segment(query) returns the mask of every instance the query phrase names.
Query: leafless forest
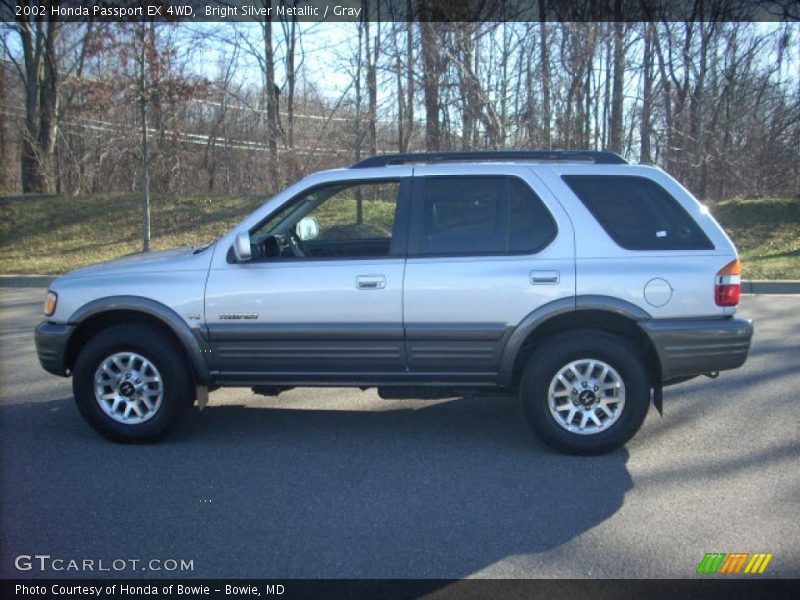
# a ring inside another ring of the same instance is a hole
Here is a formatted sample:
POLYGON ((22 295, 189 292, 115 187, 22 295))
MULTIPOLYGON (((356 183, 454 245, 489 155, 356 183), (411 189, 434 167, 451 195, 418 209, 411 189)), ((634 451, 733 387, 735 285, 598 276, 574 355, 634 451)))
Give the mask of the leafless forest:
POLYGON ((145 163, 151 189, 161 193, 269 193, 313 170, 350 164, 358 158, 381 152, 524 148, 611 149, 633 161, 661 165, 701 198, 765 195, 797 196, 800 189, 800 28, 797 23, 697 22, 370 22, 319 25, 287 19, 270 22, 204 24, 12 22, 2 24, 3 58, 0 70, 0 193, 94 194, 138 190, 142 186, 145 163), (307 69, 309 46, 328 73, 307 69))

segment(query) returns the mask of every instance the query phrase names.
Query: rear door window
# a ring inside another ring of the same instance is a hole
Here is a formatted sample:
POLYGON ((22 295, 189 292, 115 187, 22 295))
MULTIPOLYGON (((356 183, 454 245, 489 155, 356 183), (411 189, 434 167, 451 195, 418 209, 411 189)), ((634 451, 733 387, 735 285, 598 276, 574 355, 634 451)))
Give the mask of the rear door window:
POLYGON ((556 226, 554 220, 542 202, 528 185, 516 177, 494 176, 450 176, 446 177, 426 177, 423 182, 419 206, 421 211, 418 255, 457 255, 533 253, 544 248, 556 235, 556 226))
POLYGON ((613 240, 621 247, 630 250, 714 250, 713 244, 695 221, 673 196, 657 183, 645 177, 616 175, 563 175, 563 179, 613 240))

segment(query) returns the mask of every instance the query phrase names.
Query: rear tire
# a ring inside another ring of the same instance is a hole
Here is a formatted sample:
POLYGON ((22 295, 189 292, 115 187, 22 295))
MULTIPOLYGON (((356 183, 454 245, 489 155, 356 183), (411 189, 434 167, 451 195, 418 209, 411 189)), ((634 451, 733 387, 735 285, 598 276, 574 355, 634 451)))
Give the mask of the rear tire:
POLYGON ((181 350, 171 339, 151 326, 117 325, 102 331, 89 341, 80 352, 73 369, 73 391, 80 413, 97 432, 110 440, 126 443, 155 441, 165 435, 177 419, 182 409, 191 403, 192 378, 181 350))
POLYGON ((556 335, 542 343, 529 358, 520 381, 519 393, 527 420, 536 433, 547 444, 560 452, 589 455, 604 453, 624 445, 640 428, 649 408, 649 387, 646 368, 633 347, 625 340, 601 331, 586 331, 556 335))

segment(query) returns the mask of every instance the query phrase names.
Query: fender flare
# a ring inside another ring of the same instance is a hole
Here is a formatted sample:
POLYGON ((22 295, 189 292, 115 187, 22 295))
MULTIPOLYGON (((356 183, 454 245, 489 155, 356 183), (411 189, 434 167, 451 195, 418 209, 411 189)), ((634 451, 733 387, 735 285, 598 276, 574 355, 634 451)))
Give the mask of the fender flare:
POLYGON ((173 332, 189 359, 199 383, 206 385, 210 384, 210 370, 203 353, 204 337, 201 330, 192 328, 173 310, 165 305, 151 299, 137 296, 122 295, 100 298, 92 301, 75 310, 68 320, 68 324, 76 327, 90 318, 109 311, 123 310, 142 313, 155 318, 165 325, 173 332))
POLYGON ((501 356, 498 380, 501 386, 508 386, 512 383, 514 366, 518 355, 524 343, 537 328, 552 318, 567 313, 588 310, 597 310, 610 312, 637 322, 652 319, 651 315, 639 307, 629 302, 616 298, 600 295, 584 295, 573 297, 567 297, 552 301, 538 308, 527 315, 514 329, 505 345, 501 356))

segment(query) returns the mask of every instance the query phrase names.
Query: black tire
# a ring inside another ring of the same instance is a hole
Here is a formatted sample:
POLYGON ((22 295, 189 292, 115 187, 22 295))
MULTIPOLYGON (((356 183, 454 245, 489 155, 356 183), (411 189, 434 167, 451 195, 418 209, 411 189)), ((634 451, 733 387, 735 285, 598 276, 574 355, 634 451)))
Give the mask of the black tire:
POLYGON ((126 443, 149 442, 155 441, 164 436, 177 419, 182 409, 192 403, 192 377, 181 350, 174 341, 153 327, 142 325, 117 325, 104 330, 91 339, 82 349, 75 363, 73 371, 73 392, 79 411, 89 424, 100 434, 113 441, 126 443), (118 422, 104 412, 95 396, 94 379, 96 372, 105 359, 118 352, 133 352, 147 359, 159 372, 163 385, 162 402, 153 415, 141 423, 129 424, 118 422))
POLYGON ((520 380, 519 393, 527 420, 539 437, 552 448, 565 453, 587 455, 602 454, 624 445, 640 428, 649 408, 650 391, 646 369, 632 345, 623 339, 600 331, 585 331, 553 336, 542 343, 529 358, 520 380), (578 361, 584 359, 597 359, 612 367, 620 376, 625 387, 625 402, 617 419, 605 429, 589 435, 573 433, 558 423, 550 410, 548 402, 548 388, 559 371, 573 361, 578 361))

